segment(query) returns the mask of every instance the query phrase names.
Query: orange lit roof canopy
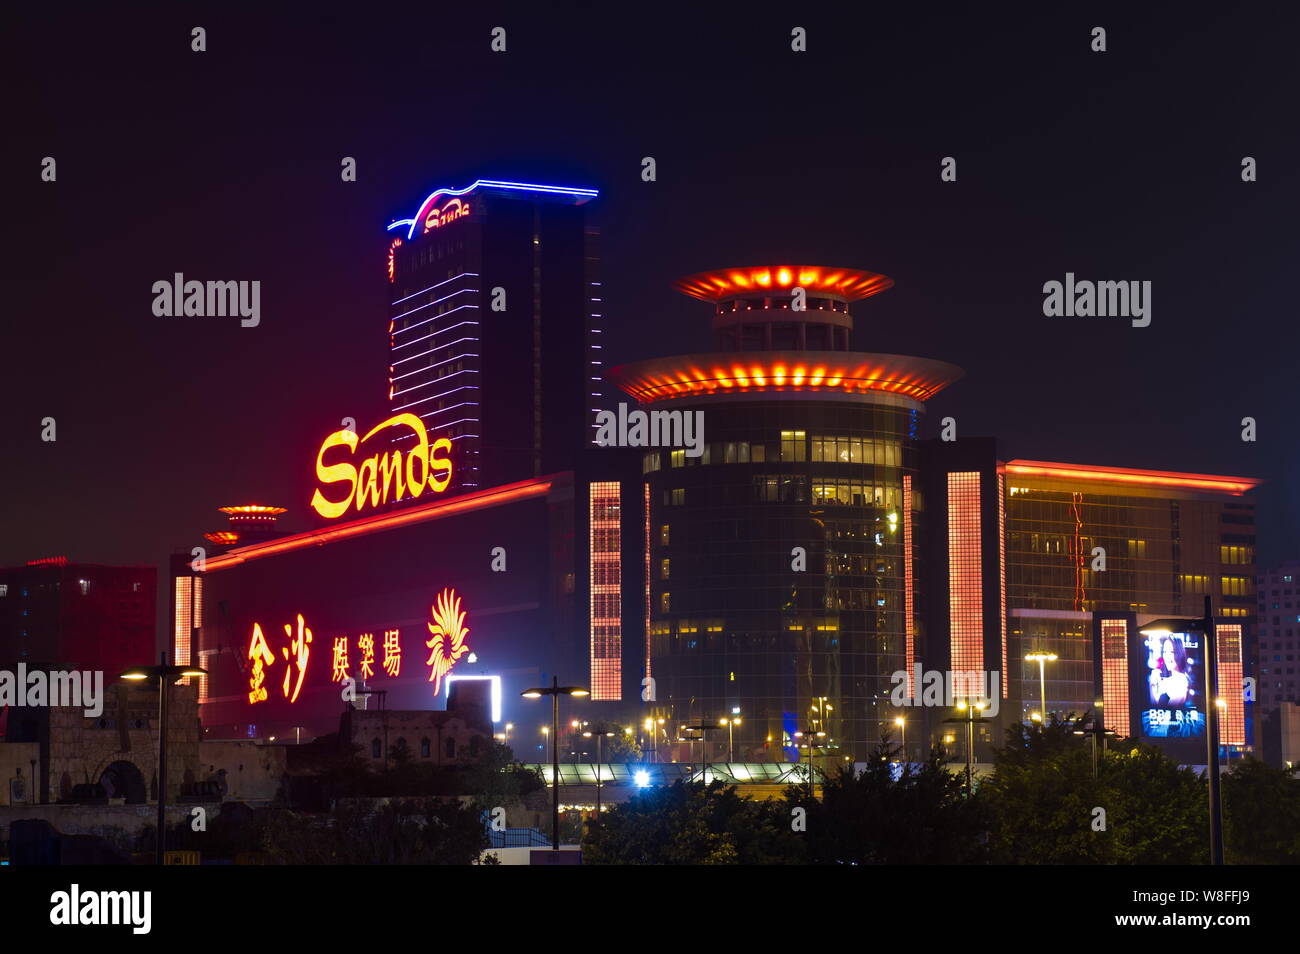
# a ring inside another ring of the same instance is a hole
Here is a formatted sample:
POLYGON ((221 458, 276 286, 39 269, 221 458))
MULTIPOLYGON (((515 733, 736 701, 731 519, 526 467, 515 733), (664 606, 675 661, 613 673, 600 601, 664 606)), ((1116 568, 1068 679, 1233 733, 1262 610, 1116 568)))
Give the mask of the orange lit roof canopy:
POLYGON ((893 286, 893 280, 883 275, 863 270, 822 266, 792 265, 738 267, 701 272, 679 279, 672 286, 693 298, 714 302, 729 298, 775 292, 787 292, 800 286, 810 295, 828 295, 851 301, 868 298, 893 286))
POLYGON ((244 514, 255 515, 278 515, 287 512, 286 508, 262 505, 248 504, 218 508, 220 512, 230 515, 244 514))
POLYGON ((964 374, 960 368, 945 362, 908 356, 844 352, 793 351, 785 352, 723 352, 676 356, 631 363, 611 369, 606 376, 641 404, 694 396, 791 391, 822 392, 830 400, 839 395, 878 392, 897 394, 923 403, 964 374))
POLYGON ((1006 475, 1078 481, 1091 481, 1133 485, 1149 488, 1172 488, 1196 491, 1222 493, 1239 496, 1258 486, 1263 482, 1255 478, 1097 466, 1016 459, 1005 463, 1006 475))

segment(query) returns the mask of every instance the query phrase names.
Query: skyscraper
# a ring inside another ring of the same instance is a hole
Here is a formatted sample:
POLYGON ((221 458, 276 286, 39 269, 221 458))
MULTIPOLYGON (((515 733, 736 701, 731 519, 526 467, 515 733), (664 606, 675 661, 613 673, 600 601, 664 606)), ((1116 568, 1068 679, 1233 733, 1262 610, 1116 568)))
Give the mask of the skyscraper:
POLYGON ((597 270, 597 231, 587 222, 584 205, 599 194, 593 189, 479 179, 464 189, 437 189, 424 200, 411 217, 391 223, 388 254, 390 362, 387 381, 390 412, 417 414, 431 435, 452 440, 455 472, 449 492, 453 494, 569 469, 590 437, 589 421, 602 393, 601 296, 597 270))

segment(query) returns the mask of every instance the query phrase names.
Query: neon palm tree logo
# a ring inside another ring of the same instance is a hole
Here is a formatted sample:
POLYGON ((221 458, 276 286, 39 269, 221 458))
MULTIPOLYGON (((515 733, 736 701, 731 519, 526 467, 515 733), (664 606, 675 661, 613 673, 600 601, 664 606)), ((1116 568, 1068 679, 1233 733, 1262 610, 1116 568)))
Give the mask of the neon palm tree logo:
POLYGON ((435 697, 440 693, 443 678, 449 673, 458 659, 470 651, 465 640, 469 631, 464 624, 466 612, 461 609, 461 600, 452 589, 444 589, 437 597, 431 610, 432 620, 427 624, 431 637, 425 644, 431 651, 426 663, 430 668, 429 681, 433 683, 435 697))

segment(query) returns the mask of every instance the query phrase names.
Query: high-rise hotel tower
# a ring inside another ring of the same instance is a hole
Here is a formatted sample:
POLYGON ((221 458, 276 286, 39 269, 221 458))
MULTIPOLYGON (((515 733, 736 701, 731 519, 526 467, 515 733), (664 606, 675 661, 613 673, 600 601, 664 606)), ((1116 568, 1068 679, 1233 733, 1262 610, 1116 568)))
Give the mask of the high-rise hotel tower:
POLYGON ((599 194, 593 189, 480 179, 463 189, 439 189, 426 198, 411 217, 391 223, 388 255, 390 360, 388 378, 389 411, 418 414, 431 434, 451 439, 456 466, 451 494, 569 469, 591 435, 587 425, 602 395, 601 299, 596 231, 587 223, 584 205, 599 194))

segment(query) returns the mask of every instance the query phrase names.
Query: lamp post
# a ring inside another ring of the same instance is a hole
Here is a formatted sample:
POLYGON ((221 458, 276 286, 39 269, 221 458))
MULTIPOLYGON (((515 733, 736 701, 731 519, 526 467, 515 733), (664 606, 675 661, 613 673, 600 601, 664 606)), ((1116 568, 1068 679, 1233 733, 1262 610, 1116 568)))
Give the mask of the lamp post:
POLYGON ((705 724, 700 724, 683 726, 682 728, 689 731, 698 731, 701 748, 701 780, 703 784, 708 785, 707 774, 707 770, 708 764, 706 760, 707 732, 722 727, 722 725, 705 724))
POLYGON ((1055 653, 1037 651, 1025 655, 1025 661, 1037 661, 1040 669, 1040 679, 1041 709, 1042 719, 1046 724, 1047 716, 1045 682, 1045 663, 1055 661, 1059 658, 1055 653))
POLYGON ((597 823, 600 819, 601 807, 601 788, 602 742, 604 737, 613 737, 615 733, 607 730, 593 732, 589 730, 582 733, 585 738, 595 737, 597 748, 596 773, 596 793, 597 823))
POLYGON ((550 696, 553 702, 552 725, 552 733, 553 742, 551 746, 552 766, 552 850, 559 850, 559 789, 560 783, 558 767, 559 698, 563 695, 578 697, 585 697, 589 695, 589 690, 575 686, 559 687, 557 677, 553 677, 552 686, 527 689, 521 693, 522 697, 533 699, 550 696))
POLYGON ((825 731, 815 730, 810 727, 804 731, 795 733, 795 738, 806 738, 809 758, 808 771, 809 799, 815 799, 813 756, 814 739, 826 737, 825 731))
POLYGON ((551 762, 551 745, 552 743, 550 727, 544 726, 540 729, 544 737, 546 750, 546 761, 551 762))
POLYGON ((720 720, 720 724, 728 728, 729 745, 728 752, 728 763, 734 762, 734 726, 741 724, 741 720, 739 716, 734 716, 729 719, 725 718, 720 720))
POLYGON ((966 754, 966 794, 969 799, 973 792, 973 733, 974 723, 986 721, 976 714, 987 708, 987 703, 982 700, 971 703, 963 700, 957 704, 958 710, 965 713, 965 718, 952 718, 945 720, 945 723, 965 723, 967 739, 966 754))
POLYGON ((902 716, 897 716, 894 721, 895 725, 899 727, 901 732, 901 739, 902 755, 904 763, 908 762, 906 744, 906 719, 902 716))
POLYGON ((158 666, 134 667, 123 672, 120 678, 133 682, 157 681, 159 690, 159 733, 158 756, 157 820, 155 863, 160 866, 164 864, 165 842, 166 760, 168 725, 168 689, 177 678, 206 675, 206 670, 197 667, 172 665, 167 664, 167 655, 165 651, 160 653, 160 662, 158 666))

